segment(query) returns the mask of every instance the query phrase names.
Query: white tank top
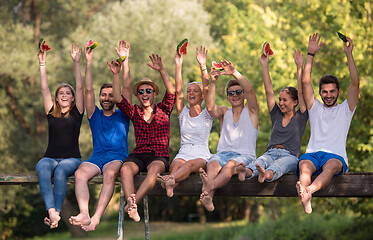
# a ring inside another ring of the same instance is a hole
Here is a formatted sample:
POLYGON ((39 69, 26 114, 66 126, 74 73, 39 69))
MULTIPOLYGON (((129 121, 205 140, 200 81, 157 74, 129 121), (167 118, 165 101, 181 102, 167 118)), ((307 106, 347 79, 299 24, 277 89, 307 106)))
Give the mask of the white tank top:
POLYGON ((242 154, 248 155, 254 159, 256 159, 256 142, 259 130, 254 128, 251 122, 250 116, 246 106, 245 105, 240 115, 239 121, 235 124, 234 122, 232 110, 231 108, 228 109, 224 116, 222 128, 220 133, 220 137, 217 149, 217 152, 220 153, 226 151, 230 151, 242 154))

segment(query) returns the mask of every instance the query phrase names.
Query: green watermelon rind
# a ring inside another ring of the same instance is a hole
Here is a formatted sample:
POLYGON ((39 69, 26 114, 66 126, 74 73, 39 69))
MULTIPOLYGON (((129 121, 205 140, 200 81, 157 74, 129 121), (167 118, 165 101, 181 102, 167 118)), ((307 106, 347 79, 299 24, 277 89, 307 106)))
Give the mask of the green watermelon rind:
POLYGON ((39 50, 41 50, 42 44, 44 41, 44 39, 42 37, 39 42, 39 50))
POLYGON ((184 45, 188 43, 188 39, 186 38, 182 40, 177 46, 177 51, 181 56, 180 50, 184 45))
POLYGON ((118 58, 115 60, 120 64, 124 61, 127 56, 123 56, 118 58))
MULTIPOLYGON (((266 41, 263 43, 262 49, 262 53, 266 56, 267 56, 267 54, 265 50, 266 46, 270 44, 266 41)), ((269 54, 269 56, 273 56, 274 54, 273 50, 270 48, 270 50, 271 50, 273 54, 269 54)), ((268 53, 270 53, 269 51, 268 53)))
POLYGON ((339 32, 337 32, 338 36, 342 41, 347 42, 346 36, 343 34, 339 32))
POLYGON ((88 47, 92 50, 94 49, 99 45, 97 44, 99 43, 95 42, 90 46, 88 47))

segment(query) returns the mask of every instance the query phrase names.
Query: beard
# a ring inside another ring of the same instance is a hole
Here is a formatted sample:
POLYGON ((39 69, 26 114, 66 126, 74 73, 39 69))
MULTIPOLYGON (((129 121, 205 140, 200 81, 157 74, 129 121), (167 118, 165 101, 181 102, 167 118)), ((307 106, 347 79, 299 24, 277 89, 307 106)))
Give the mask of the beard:
POLYGON ((104 105, 103 102, 100 101, 100 104, 103 110, 108 111, 112 110, 114 107, 114 103, 112 102, 110 102, 110 105, 104 105))
POLYGON ((337 96, 331 104, 329 104, 323 99, 325 98, 322 98, 323 102, 326 107, 333 107, 337 101, 339 96, 338 94, 337 96))

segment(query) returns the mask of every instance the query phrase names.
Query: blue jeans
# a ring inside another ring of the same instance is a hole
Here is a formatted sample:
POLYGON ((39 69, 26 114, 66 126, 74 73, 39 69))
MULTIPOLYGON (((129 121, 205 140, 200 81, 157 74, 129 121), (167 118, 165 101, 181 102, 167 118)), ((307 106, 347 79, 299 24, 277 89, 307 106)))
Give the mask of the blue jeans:
POLYGON ((208 163, 209 163, 213 161, 217 161, 223 168, 228 162, 228 161, 233 160, 237 162, 238 163, 245 163, 245 165, 247 165, 252 162, 255 157, 254 158, 249 155, 241 154, 235 152, 229 151, 223 151, 223 152, 215 154, 212 155, 208 161, 208 163))
POLYGON ((39 185, 40 191, 46 206, 46 210, 51 208, 55 208, 57 212, 61 212, 66 193, 66 178, 71 175, 73 175, 76 170, 81 163, 81 158, 54 158, 44 157, 37 163, 36 168, 39 180, 39 185), (52 187, 52 183, 51 178, 54 177, 54 190, 52 187))
POLYGON ((254 171, 253 172, 252 177, 256 176, 259 174, 255 166, 257 163, 267 170, 272 170, 274 174, 273 180, 266 180, 270 182, 276 180, 285 174, 292 171, 296 171, 297 168, 298 158, 290 153, 288 150, 279 148, 280 149, 272 148, 267 151, 255 161, 248 165, 247 167, 254 171))

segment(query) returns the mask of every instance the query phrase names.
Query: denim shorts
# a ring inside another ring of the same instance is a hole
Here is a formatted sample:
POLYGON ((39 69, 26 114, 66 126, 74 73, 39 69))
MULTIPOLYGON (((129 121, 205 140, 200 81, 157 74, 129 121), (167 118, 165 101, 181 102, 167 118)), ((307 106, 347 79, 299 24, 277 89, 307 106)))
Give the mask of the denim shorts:
POLYGON ((241 154, 235 152, 229 151, 226 151, 212 155, 208 162, 209 163, 213 161, 218 161, 222 168, 223 167, 227 164, 229 160, 233 160, 237 162, 238 163, 245 163, 245 165, 247 165, 253 161, 254 159, 255 161, 255 156, 253 159, 253 157, 249 155, 241 154))
POLYGON ((329 160, 333 158, 341 161, 343 165, 343 168, 341 172, 336 175, 337 176, 341 175, 343 173, 348 171, 348 167, 343 158, 339 155, 322 151, 319 151, 311 153, 306 153, 300 157, 297 168, 296 174, 299 176, 299 162, 302 160, 310 160, 314 165, 316 169, 315 173, 313 175, 321 174, 323 165, 329 160))

